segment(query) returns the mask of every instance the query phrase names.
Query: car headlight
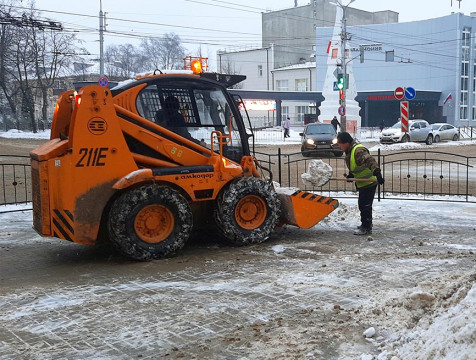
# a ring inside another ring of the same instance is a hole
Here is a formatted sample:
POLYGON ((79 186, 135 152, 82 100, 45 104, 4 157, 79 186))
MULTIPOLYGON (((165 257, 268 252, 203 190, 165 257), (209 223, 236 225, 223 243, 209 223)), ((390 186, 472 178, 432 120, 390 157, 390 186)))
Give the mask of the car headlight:
POLYGON ((309 137, 306 141, 306 143, 310 145, 314 145, 314 140, 310 138, 309 137))

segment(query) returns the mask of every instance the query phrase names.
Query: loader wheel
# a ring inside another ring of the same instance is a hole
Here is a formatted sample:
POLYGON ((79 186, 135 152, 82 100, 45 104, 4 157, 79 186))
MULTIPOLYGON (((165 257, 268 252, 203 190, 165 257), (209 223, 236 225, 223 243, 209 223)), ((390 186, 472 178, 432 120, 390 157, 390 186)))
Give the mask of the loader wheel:
POLYGON ((124 254, 136 260, 144 261, 164 257, 172 254, 183 247, 189 237, 193 223, 192 213, 188 201, 177 191, 166 186, 146 185, 129 191, 116 198, 111 208, 108 225, 111 241, 124 254))
POLYGON ((273 187, 268 183, 257 178, 242 178, 232 183, 229 187, 221 193, 217 200, 217 208, 215 214, 215 218, 218 228, 225 239, 234 244, 240 246, 259 243, 267 239, 276 226, 280 213, 280 201, 273 187))

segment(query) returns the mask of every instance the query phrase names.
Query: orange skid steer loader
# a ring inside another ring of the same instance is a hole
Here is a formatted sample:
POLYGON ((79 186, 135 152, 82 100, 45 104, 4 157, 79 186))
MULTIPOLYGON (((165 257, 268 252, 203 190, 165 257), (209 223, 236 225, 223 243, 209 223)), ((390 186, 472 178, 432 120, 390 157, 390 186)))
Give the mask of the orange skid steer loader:
POLYGON ((85 86, 77 92, 71 91, 63 92, 57 101, 49 141, 31 152, 33 195, 33 226, 42 237, 54 237, 85 244, 95 244, 108 239, 124 254, 136 260, 148 260, 167 256, 182 248, 193 231, 210 224, 225 239, 238 246, 265 241, 277 225, 290 224, 305 228, 313 226, 338 206, 337 200, 300 191, 291 195, 277 194, 255 157, 251 155, 248 140, 252 135, 246 127, 234 98, 225 89, 236 80, 230 75, 185 72, 177 73, 145 75, 110 89, 96 85, 85 86))

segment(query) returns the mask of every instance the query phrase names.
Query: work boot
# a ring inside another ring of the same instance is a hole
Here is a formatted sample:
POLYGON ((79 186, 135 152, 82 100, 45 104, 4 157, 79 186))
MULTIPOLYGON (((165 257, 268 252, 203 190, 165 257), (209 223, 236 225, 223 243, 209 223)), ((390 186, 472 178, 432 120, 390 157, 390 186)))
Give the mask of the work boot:
POLYGON ((352 234, 357 235, 368 235, 372 234, 372 230, 368 228, 364 228, 361 226, 352 234))

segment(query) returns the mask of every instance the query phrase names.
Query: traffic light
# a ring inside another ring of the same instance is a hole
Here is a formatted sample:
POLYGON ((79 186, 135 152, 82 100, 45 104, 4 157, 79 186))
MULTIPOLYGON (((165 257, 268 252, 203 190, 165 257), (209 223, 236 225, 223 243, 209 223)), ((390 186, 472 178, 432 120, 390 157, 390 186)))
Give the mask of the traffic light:
POLYGON ((338 89, 341 90, 343 90, 345 86, 345 82, 344 75, 342 74, 338 74, 337 79, 337 84, 336 84, 338 89))

